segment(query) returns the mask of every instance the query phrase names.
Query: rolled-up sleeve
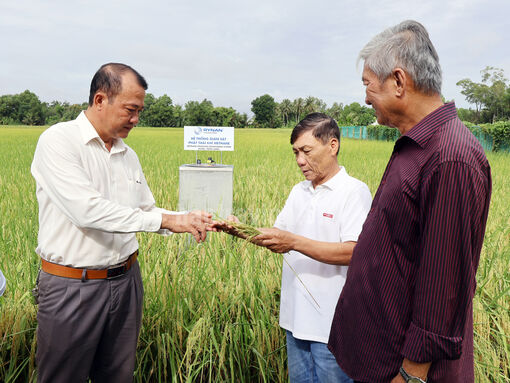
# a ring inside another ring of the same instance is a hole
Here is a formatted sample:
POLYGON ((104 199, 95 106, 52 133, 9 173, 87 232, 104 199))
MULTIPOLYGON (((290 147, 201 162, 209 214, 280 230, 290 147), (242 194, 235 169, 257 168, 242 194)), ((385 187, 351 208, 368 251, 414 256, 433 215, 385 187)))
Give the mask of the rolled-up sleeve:
POLYGON ((423 183, 421 203, 420 229, 423 233, 416 275, 412 276, 415 282, 411 321, 406 333, 402 352, 402 356, 419 363, 429 362, 444 359, 459 359, 463 349, 463 338, 467 316, 470 312, 470 304, 476 288, 475 272, 478 265, 480 249, 475 249, 473 244, 484 230, 484 211, 480 199, 485 200, 490 193, 489 180, 467 164, 452 161, 441 164, 434 173, 423 183))

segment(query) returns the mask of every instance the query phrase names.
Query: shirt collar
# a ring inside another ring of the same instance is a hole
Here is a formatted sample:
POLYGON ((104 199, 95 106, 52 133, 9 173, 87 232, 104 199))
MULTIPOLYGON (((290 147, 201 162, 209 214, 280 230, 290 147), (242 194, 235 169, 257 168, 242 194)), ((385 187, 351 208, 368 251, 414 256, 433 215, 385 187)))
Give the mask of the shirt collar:
MULTIPOLYGON (((103 146, 104 143, 98 134, 96 130, 92 124, 87 117, 83 110, 79 115, 76 120, 78 124, 84 145, 86 145, 91 141, 95 139, 99 141, 103 146)), ((123 141, 122 139, 114 139, 113 145, 110 153, 116 153, 125 151, 127 149, 127 145, 123 141)))
POLYGON ((330 179, 322 184, 319 185, 314 189, 311 181, 307 180, 302 183, 303 188, 312 191, 312 193, 321 188, 326 188, 332 190, 338 189, 342 183, 342 179, 347 173, 343 166, 339 166, 339 171, 330 179))
POLYGON ((429 140, 436 132, 439 127, 448 121, 458 116, 454 101, 443 105, 432 112, 425 117, 405 134, 398 139, 396 144, 402 145, 405 139, 409 139, 417 143, 420 147, 424 148, 427 144, 429 140))

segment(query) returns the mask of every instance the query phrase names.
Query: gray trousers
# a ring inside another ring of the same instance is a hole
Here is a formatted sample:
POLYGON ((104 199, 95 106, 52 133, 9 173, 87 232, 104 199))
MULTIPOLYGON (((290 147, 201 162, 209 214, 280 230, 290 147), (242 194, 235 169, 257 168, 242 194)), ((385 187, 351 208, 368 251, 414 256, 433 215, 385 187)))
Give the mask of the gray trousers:
POLYGON ((36 360, 38 371, 38 382, 64 383, 85 382, 88 377, 94 382, 132 382, 135 364, 136 346, 141 324, 143 297, 143 289, 139 266, 137 261, 126 274, 118 278, 109 280, 90 280, 84 281, 54 276, 41 271, 39 282, 39 299, 36 360))

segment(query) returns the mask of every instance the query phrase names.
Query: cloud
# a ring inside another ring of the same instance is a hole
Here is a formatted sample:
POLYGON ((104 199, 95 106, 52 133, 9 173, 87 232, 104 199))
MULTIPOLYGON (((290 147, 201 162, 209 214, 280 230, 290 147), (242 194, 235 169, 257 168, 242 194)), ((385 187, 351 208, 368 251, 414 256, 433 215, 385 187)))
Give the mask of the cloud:
POLYGON ((385 28, 410 18, 420 21, 427 27, 440 56, 444 74, 444 93, 462 103, 463 99, 454 83, 467 76, 477 81, 481 69, 488 65, 502 67, 509 76, 509 53, 505 42, 509 5, 507 1, 458 0, 447 2, 436 0, 380 1, 376 3, 366 0, 286 1, 166 1, 160 0, 143 3, 132 1, 53 1, 20 0, 0 5, 0 45, 3 49, 0 64, 0 94, 15 93, 30 89, 46 101, 55 100, 81 102, 86 100, 91 77, 101 64, 111 61, 126 62, 141 71, 149 82, 149 91, 158 96, 166 93, 177 103, 206 98, 221 106, 232 106, 242 112, 250 112, 251 100, 267 92, 277 99, 316 96, 331 104, 336 101, 345 103, 365 101, 356 62, 358 52, 367 41, 385 28))

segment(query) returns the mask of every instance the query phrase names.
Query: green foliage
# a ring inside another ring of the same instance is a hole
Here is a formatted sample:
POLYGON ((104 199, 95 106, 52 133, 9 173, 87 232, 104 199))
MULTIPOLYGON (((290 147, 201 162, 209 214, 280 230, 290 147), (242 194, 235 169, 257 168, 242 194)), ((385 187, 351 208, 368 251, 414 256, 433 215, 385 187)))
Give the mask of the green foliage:
POLYGON ((244 128, 247 124, 248 119, 246 114, 241 114, 231 107, 214 107, 211 101, 205 99, 201 102, 193 101, 186 103, 185 108, 183 112, 184 124, 190 126, 232 126, 235 128, 244 128))
MULTIPOLYGON (((233 126, 237 128, 244 128, 248 123, 248 116, 244 113, 239 113, 231 107, 214 107, 211 101, 205 99, 201 102, 191 101, 186 104, 185 109, 180 105, 174 105, 172 99, 166 94, 157 98, 152 93, 146 93, 144 109, 140 114, 139 125, 155 127, 180 127, 186 125, 233 126)), ((59 122, 73 120, 84 110, 88 108, 88 103, 76 104, 70 104, 66 102, 53 101, 49 103, 41 103, 35 94, 27 90, 21 94, 0 96, 0 124, 7 125, 52 125, 59 122)))
MULTIPOLYGON (((141 253, 139 258, 145 292, 142 325, 137 352, 134 382, 288 382, 284 331, 278 326, 281 256, 220 233, 210 233, 203 244, 193 245, 187 237, 178 234, 167 237, 141 232, 138 236, 141 253)), ((0 167, 0 209, 3 219, 0 225, 0 267, 8 281, 6 293, 0 299, 0 382, 35 382, 35 349, 36 309, 30 296, 40 262, 34 251, 37 245, 37 205, 34 182, 29 170, 37 140, 44 128, 2 127, 0 131, 0 162, 9 165, 0 167)), ((510 267, 510 226, 507 221, 510 202, 510 162, 508 153, 487 153, 493 176, 493 191, 485 238, 477 274, 477 289, 473 304, 475 382, 509 383, 510 369, 510 267)), ((289 142, 290 131, 285 129, 271 130, 246 129, 236 132, 236 151, 223 153, 223 161, 235 166, 233 212, 242 221, 256 227, 271 227, 293 185, 303 179, 294 159, 289 142)), ((178 205, 178 167, 183 163, 194 160, 194 153, 183 151, 183 129, 135 129, 126 141, 138 154, 158 206, 176 210, 178 205)), ((392 142, 343 139, 339 160, 349 173, 367 184, 372 193, 376 191, 393 147, 392 142)))
POLYGON ((478 115, 476 111, 471 109, 459 108, 457 108, 457 112, 459 119, 463 121, 464 122, 469 122, 473 123, 477 121, 478 115))
POLYGON ((466 96, 467 101, 475 105, 475 110, 468 114, 463 114, 461 120, 468 120, 475 123, 492 123, 497 121, 510 119, 510 87, 502 69, 487 66, 484 70, 481 71, 482 79, 481 83, 476 83, 467 78, 456 82, 462 89, 461 93, 466 96))
MULTIPOLYGON (((510 121, 502 121, 491 124, 484 124, 478 125, 468 121, 462 121, 480 142, 483 147, 486 151, 510 151, 510 121)), ((398 129, 380 125, 370 125, 366 127, 366 138, 370 140, 396 141, 401 135, 398 129)))
POLYGON ((46 107, 46 118, 45 125, 51 125, 59 122, 72 120, 76 118, 82 111, 87 109, 88 103, 77 104, 61 103, 57 101, 54 101, 48 105, 49 104, 44 103, 46 107))
POLYGON ((288 125, 292 118, 293 110, 293 106, 292 102, 288 99, 284 99, 279 105, 278 103, 278 110, 281 116, 282 122, 283 120, 283 125, 288 125))
POLYGON ((300 97, 292 101, 292 105, 294 117, 296 124, 306 115, 304 113, 303 115, 304 103, 304 99, 300 97))
POLYGON ((37 125, 48 125, 63 121, 75 119, 81 111, 87 108, 87 103, 79 104, 71 104, 64 102, 54 101, 50 103, 41 103, 38 96, 27 90, 22 93, 15 95, 8 95, 0 96, 0 124, 12 125, 14 124, 37 125))
POLYGON ((470 130, 480 142, 486 151, 510 151, 510 121, 502 121, 491 124, 479 124, 481 125, 474 124, 468 121, 462 121, 470 130))
POLYGON ((375 113, 373 109, 365 106, 362 106, 356 102, 351 103, 351 104, 344 106, 342 111, 339 114, 337 121, 339 125, 366 126, 374 122, 376 118, 375 117, 375 113))
POLYGON ((489 135, 492 139, 493 147, 492 145, 492 150, 497 152, 503 150, 510 151, 510 121, 501 121, 493 124, 485 124, 481 125, 482 130, 485 134, 489 135))
POLYGON ((324 113, 335 119, 339 125, 348 126, 365 126, 375 122, 375 113, 373 109, 365 106, 361 106, 359 103, 355 102, 345 106, 341 103, 334 102, 331 107, 327 107, 326 103, 322 100, 312 96, 305 98, 298 98, 293 101, 284 98, 281 103, 277 105, 277 112, 281 119, 284 127, 293 127, 302 119, 310 113, 317 112, 324 113))
POLYGON ((165 94, 157 99, 150 93, 147 93, 145 99, 143 112, 140 115, 140 125, 156 127, 171 127, 176 126, 176 116, 174 112, 174 107, 171 98, 165 94))
POLYGON ((208 125, 212 126, 213 117, 213 113, 214 107, 211 101, 205 99, 201 102, 195 101, 190 101, 185 104, 185 125, 192 126, 206 126, 208 125))
POLYGON ((37 125, 43 125, 45 122, 45 117, 43 105, 36 95, 28 90, 23 91, 25 92, 15 95, 8 95, 0 96, 0 124, 14 124, 37 125))
POLYGON ((244 128, 247 124, 248 119, 246 114, 240 114, 234 109, 230 107, 215 107, 213 111, 213 126, 232 126, 235 128, 244 128))
POLYGON ((326 111, 327 114, 338 122, 341 118, 341 115, 343 111, 343 104, 341 103, 334 102, 330 108, 326 111))
POLYGON ((277 108, 276 111, 282 125, 286 127, 293 127, 302 119, 307 115, 315 112, 328 113, 327 104, 319 98, 311 96, 304 98, 298 98, 292 101, 288 99, 284 99, 281 103, 277 104, 277 108))
POLYGON ((303 110, 303 114, 299 117, 303 118, 307 115, 311 113, 317 112, 322 113, 326 113, 327 107, 326 103, 322 100, 316 97, 310 96, 308 96, 304 101, 303 110))
POLYGON ((254 114, 254 127, 263 128, 275 128, 280 126, 281 122, 276 112, 277 110, 277 104, 272 96, 266 94, 255 99, 251 102, 252 106, 251 110, 254 114))

